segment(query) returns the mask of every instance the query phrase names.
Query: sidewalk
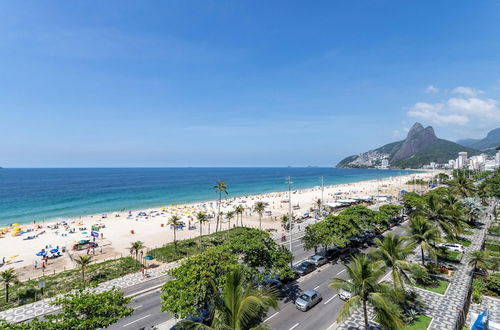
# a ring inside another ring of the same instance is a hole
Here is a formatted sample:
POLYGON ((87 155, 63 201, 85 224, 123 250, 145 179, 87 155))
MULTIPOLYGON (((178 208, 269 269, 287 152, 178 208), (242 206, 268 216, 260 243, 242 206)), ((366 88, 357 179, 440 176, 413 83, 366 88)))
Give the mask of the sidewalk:
MULTIPOLYGON (((472 251, 480 249, 491 221, 486 215, 483 221, 484 225, 482 229, 474 229, 474 235, 468 237, 471 241, 471 245, 465 248, 464 258, 463 256, 461 263, 456 265, 457 269, 450 280, 449 285, 444 295, 414 287, 422 299, 425 305, 424 314, 433 318, 428 330, 455 330, 459 324, 461 318, 465 318, 463 309, 465 304, 471 283, 472 273, 472 267, 467 265, 467 255, 472 251)), ((364 329, 364 318, 362 309, 358 309, 347 319, 338 326, 337 329, 345 330, 364 329)), ((369 307, 369 320, 374 318, 373 309, 369 307)), ((371 326, 378 327, 376 323, 370 322, 371 326)), ((418 257, 418 253, 413 255, 414 259, 418 257)))
MULTIPOLYGON (((179 262, 173 262, 155 269, 148 270, 149 277, 143 277, 140 272, 131 274, 99 284, 93 291, 97 292, 101 292, 112 289, 114 287, 121 289, 125 289, 152 281, 162 276, 164 276, 166 271, 177 266, 179 262)), ((0 312, 0 319, 4 319, 9 322, 17 323, 29 320, 35 317, 37 317, 59 310, 57 306, 48 304, 56 298, 54 297, 38 301, 34 303, 28 304, 0 312)))

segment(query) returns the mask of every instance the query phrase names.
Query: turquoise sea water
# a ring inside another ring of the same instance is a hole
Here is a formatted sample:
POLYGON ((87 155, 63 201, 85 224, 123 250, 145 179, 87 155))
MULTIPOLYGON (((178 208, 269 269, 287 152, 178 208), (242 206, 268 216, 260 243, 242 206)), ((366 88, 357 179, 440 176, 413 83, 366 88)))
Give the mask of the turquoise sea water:
POLYGON ((212 200, 218 198, 213 188, 216 180, 224 180, 228 186, 229 197, 288 190, 284 178, 291 176, 294 189, 308 188, 320 185, 320 177, 324 176, 324 184, 329 185, 396 176, 411 173, 407 171, 360 169, 312 168, 292 168, 142 168, 28 169, 0 169, 0 226, 16 222, 24 223, 57 218, 68 218, 76 216, 173 204, 212 200))

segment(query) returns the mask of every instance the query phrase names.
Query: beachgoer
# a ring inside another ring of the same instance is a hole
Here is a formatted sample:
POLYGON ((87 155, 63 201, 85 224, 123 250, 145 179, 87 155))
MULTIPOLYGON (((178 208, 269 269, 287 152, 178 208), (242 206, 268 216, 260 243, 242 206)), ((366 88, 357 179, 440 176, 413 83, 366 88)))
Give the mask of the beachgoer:
POLYGON ((37 268, 38 263, 36 259, 34 262, 34 268, 37 269, 37 268))

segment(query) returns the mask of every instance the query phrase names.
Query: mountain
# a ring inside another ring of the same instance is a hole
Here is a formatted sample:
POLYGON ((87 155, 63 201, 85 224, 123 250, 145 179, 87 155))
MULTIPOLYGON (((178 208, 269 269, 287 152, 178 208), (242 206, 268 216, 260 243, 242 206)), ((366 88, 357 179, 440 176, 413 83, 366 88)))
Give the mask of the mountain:
POLYGON ((456 141, 457 144, 467 147, 469 147, 475 143, 481 140, 479 139, 475 139, 467 138, 469 139, 465 139, 456 141))
POLYGON ((485 151, 488 149, 492 149, 500 146, 500 127, 490 131, 485 138, 481 139, 468 139, 457 141, 458 144, 468 147, 476 149, 485 151))
POLYGON ((482 153, 478 150, 462 146, 450 141, 438 138, 435 134, 434 129, 430 126, 425 128, 419 123, 415 123, 411 128, 405 140, 394 142, 358 155, 349 156, 337 164, 336 167, 366 168, 381 165, 383 159, 388 159, 389 163, 391 167, 407 168, 419 168, 431 162, 444 163, 451 159, 455 159, 460 151, 466 151, 470 155, 477 155, 482 153))

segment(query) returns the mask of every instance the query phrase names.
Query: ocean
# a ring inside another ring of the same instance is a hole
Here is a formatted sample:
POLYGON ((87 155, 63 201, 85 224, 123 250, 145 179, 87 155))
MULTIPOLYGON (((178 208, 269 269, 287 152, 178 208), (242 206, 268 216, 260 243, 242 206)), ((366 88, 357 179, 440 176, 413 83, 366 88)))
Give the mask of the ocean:
POLYGON ((218 196, 213 187, 217 180, 224 180, 228 186, 229 197, 233 197, 288 190, 285 178, 290 176, 293 182, 292 189, 310 188, 321 185, 319 177, 323 176, 325 186, 416 173, 410 171, 363 169, 344 169, 311 167, 305 168, 288 167, 284 168, 65 168, 43 169, 0 169, 0 226, 16 222, 23 223, 52 219, 67 218, 117 211, 122 211, 166 205, 215 200, 218 196))

